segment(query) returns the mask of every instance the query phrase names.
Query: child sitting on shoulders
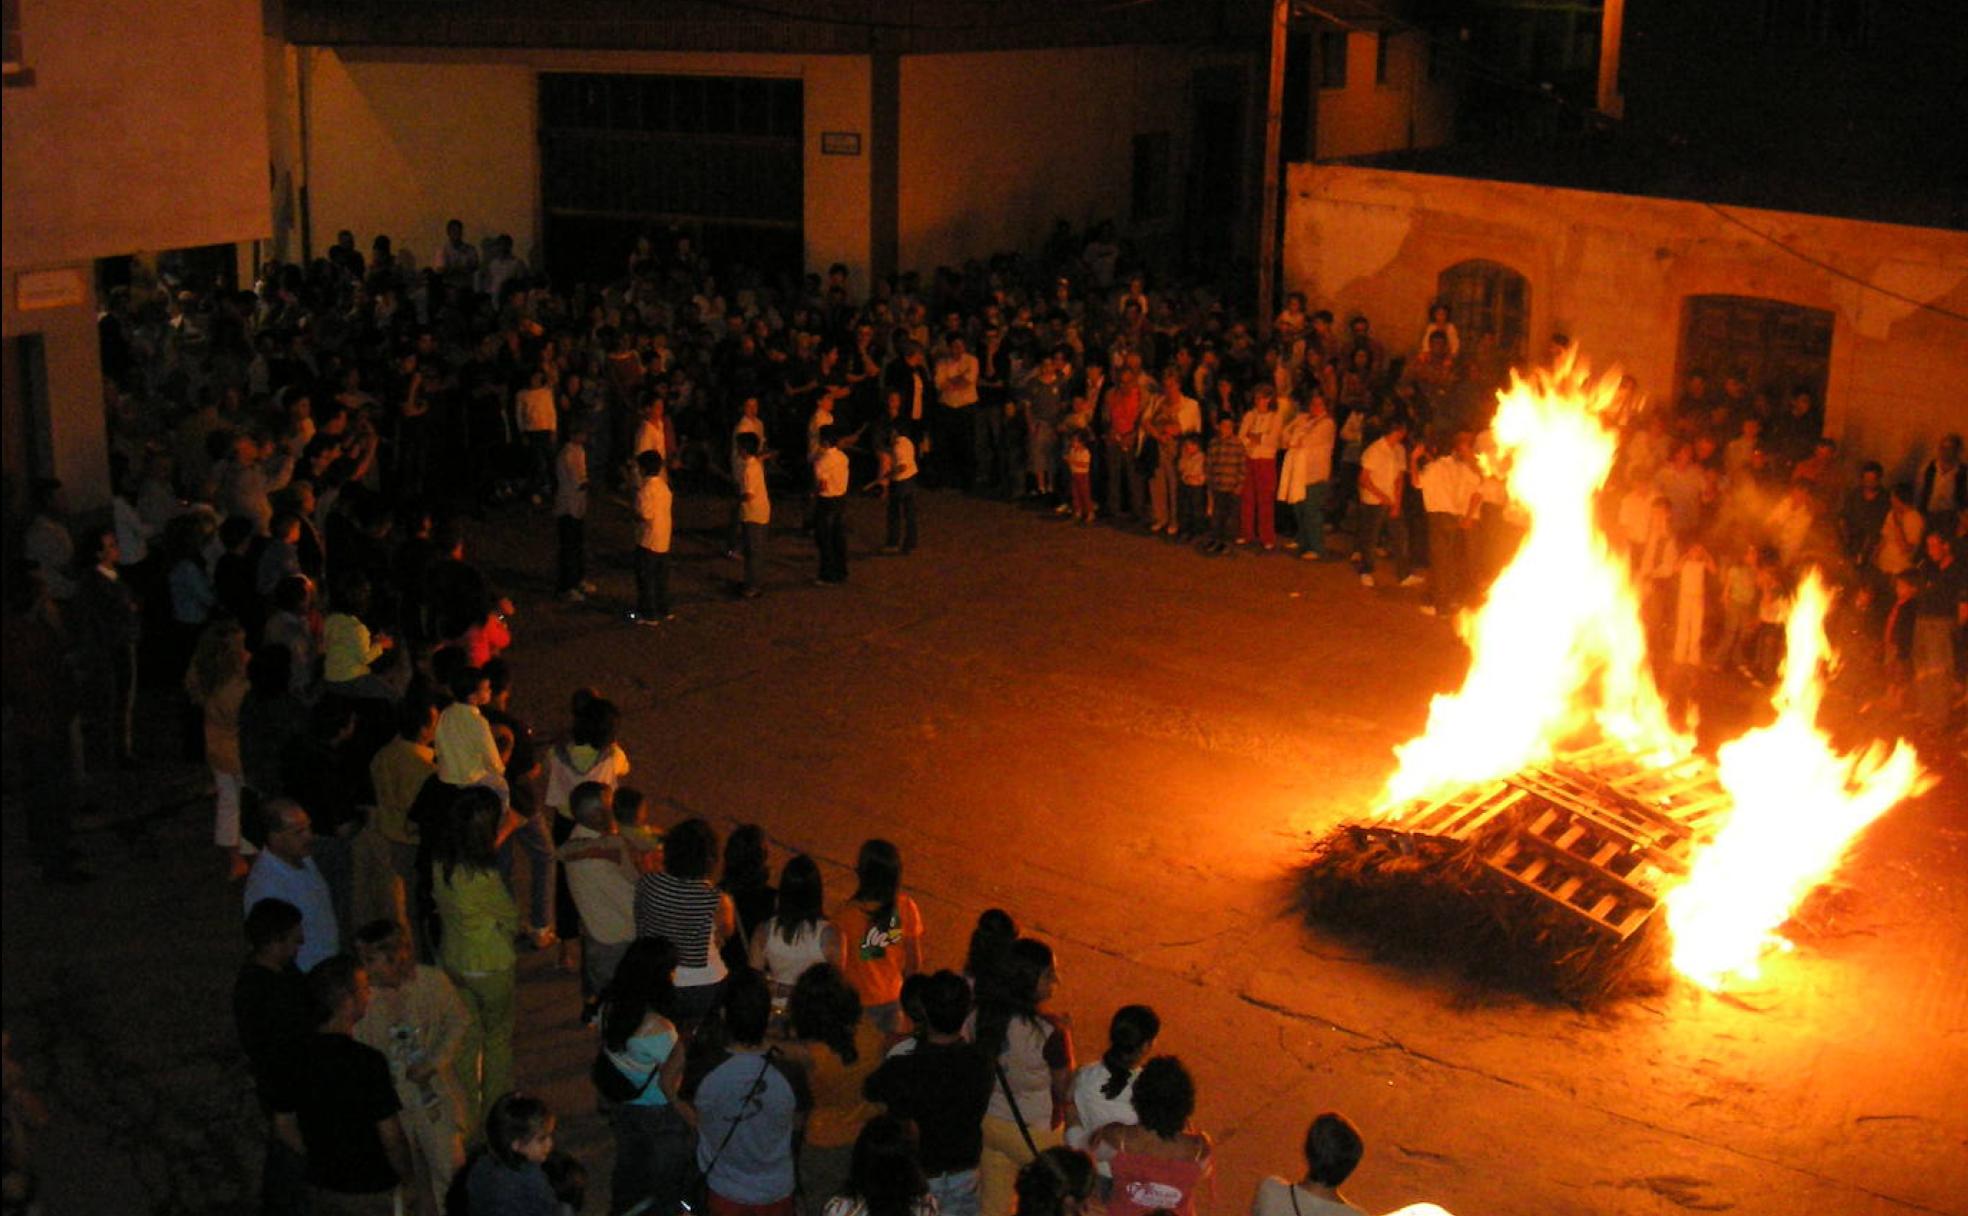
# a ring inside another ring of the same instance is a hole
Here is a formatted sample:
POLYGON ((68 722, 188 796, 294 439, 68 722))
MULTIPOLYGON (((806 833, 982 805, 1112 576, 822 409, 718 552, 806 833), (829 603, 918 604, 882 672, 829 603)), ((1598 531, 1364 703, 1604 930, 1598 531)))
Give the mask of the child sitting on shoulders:
POLYGON ((613 803, 614 818, 618 831, 634 855, 634 862, 641 874, 653 873, 661 868, 663 857, 663 833, 653 823, 645 797, 638 789, 622 787, 615 791, 613 803))

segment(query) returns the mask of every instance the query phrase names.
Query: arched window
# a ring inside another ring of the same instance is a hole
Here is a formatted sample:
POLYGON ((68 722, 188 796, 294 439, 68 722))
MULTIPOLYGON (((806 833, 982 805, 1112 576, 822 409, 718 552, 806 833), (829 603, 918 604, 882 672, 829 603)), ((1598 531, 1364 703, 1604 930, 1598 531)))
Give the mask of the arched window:
POLYGON ((1686 297, 1680 358, 1681 380, 1698 370, 1706 375, 1711 391, 1719 391, 1724 377, 1739 376, 1750 393, 1766 392, 1779 407, 1790 392, 1805 387, 1822 409, 1828 376, 1834 313, 1764 298, 1716 295, 1686 297))
POLYGON ((1481 259, 1457 263, 1438 275, 1438 300, 1447 305, 1465 351, 1473 350, 1478 340, 1486 336, 1494 339, 1496 349, 1514 359, 1524 355, 1529 317, 1529 286, 1525 277, 1503 264, 1481 259))

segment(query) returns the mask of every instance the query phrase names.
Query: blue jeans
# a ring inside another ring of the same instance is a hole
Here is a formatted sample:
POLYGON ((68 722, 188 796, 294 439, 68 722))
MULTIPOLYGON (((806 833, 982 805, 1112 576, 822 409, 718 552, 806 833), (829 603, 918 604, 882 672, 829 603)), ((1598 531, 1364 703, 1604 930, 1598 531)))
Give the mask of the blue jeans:
POLYGON ((498 855, 499 867, 509 889, 516 889, 513 879, 515 857, 523 852, 530 883, 530 916, 528 928, 535 933, 553 927, 556 884, 554 845, 550 837, 549 812, 541 812, 526 817, 502 845, 498 855))
POLYGON ((937 1200, 939 1216, 977 1216, 980 1210, 979 1195, 979 1174, 976 1168, 933 1176, 927 1179, 930 1194, 937 1200))

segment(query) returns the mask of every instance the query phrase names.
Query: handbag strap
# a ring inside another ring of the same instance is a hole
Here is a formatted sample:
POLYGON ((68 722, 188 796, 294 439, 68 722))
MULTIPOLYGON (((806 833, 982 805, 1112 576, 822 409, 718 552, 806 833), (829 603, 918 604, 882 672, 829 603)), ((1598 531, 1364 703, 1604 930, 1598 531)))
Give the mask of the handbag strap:
POLYGON ((762 1054, 760 1071, 741 1099, 739 1112, 733 1119, 709 1162, 702 1172, 706 1181, 711 1177, 719 1160, 734 1136, 739 1125, 751 1116, 750 1102, 764 1087, 767 1073, 773 1063, 772 1048, 762 1054))
POLYGON ((994 1066, 998 1081, 1010 1107, 1020 1134, 1035 1160, 1040 1159, 1041 1154, 1009 1082, 1008 1076, 1001 1063, 994 1066))

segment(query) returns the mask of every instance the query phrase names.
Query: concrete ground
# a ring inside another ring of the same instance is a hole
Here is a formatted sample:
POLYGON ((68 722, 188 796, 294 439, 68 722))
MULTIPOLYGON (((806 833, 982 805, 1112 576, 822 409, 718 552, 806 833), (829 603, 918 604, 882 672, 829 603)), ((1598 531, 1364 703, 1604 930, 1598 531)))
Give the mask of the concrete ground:
MULTIPOLYGON (((1055 945, 1082 1058, 1098 1056, 1112 1009, 1141 1000, 1163 1015, 1161 1047, 1190 1064, 1221 1166, 1211 1213, 1243 1211, 1260 1175, 1294 1170, 1304 1126, 1318 1110, 1343 1110, 1364 1130, 1370 1152, 1348 1193, 1373 1212, 1430 1199, 1463 1216, 1631 1216, 1681 1212, 1968 1213, 1968 877, 1968 788, 1958 770, 1927 797, 1896 809, 1858 844, 1818 930, 1750 990, 1719 998, 1682 985, 1659 999, 1590 1015, 1469 989, 1451 978, 1393 968, 1303 927, 1288 913, 1288 872, 1303 844, 1370 801, 1391 768, 1391 746, 1419 731, 1431 693, 1454 685, 1465 658, 1447 623, 1421 616, 1413 592, 1363 589, 1344 566, 1256 556, 1210 561, 1180 547, 993 504, 928 495, 921 553, 876 559, 877 506, 855 502, 852 582, 842 589, 810 587, 811 546, 781 532, 763 600, 729 599, 735 565, 715 554, 722 502, 681 499, 677 623, 650 631, 618 623, 630 594, 621 511, 604 507, 594 542, 604 597, 578 609, 548 599, 551 525, 517 513, 481 529, 480 556, 515 593, 519 708, 546 734, 560 729, 571 690, 594 683, 622 704, 634 785, 682 810, 765 826, 778 846, 821 858, 835 898, 864 836, 895 839, 928 922, 930 963, 956 967, 976 913, 1000 905, 1055 945)), ((250 1206, 260 1133, 229 1026, 228 991, 239 954, 236 889, 223 883, 201 802, 159 812, 150 857, 107 830, 83 838, 105 880, 76 892, 39 885, 10 834, 4 890, 4 1021, 56 1116, 38 1143, 53 1214, 238 1211, 250 1206)), ((563 1111, 562 1140, 605 1176, 609 1137, 594 1115, 573 981, 539 954, 522 960, 520 1078, 563 1111)), ((124 815, 169 798, 168 782, 143 781, 111 804, 124 815)))

